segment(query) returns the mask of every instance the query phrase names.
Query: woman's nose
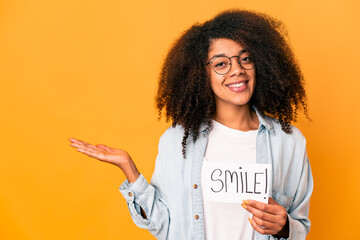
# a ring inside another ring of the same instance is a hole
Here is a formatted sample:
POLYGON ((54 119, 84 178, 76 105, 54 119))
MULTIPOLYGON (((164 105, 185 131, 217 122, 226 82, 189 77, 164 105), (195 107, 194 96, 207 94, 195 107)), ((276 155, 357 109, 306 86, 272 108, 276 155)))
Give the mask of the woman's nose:
POLYGON ((245 69, 241 66, 238 60, 238 58, 232 58, 231 61, 231 67, 229 73, 230 77, 232 75, 237 75, 245 73, 245 69))

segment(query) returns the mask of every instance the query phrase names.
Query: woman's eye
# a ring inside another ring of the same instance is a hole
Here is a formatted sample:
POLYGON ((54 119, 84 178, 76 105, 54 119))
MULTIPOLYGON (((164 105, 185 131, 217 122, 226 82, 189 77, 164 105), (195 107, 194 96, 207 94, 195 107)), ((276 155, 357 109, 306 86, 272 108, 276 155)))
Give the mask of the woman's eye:
POLYGON ((241 59, 241 62, 248 63, 252 62, 252 59, 249 57, 245 57, 241 59))
POLYGON ((227 63, 225 62, 216 62, 218 63, 214 64, 214 67, 217 68, 222 68, 227 66, 227 63))

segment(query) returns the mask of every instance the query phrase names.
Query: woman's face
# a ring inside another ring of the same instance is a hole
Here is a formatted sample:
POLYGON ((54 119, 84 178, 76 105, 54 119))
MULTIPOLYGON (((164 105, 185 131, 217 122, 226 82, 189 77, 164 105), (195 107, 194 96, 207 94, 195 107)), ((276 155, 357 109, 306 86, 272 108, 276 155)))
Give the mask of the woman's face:
POLYGON ((229 107, 230 105, 237 106, 243 106, 248 104, 254 91, 256 82, 255 75, 255 68, 248 70, 246 70, 240 66, 239 62, 242 58, 244 63, 247 59, 248 53, 240 54, 246 50, 240 44, 230 39, 220 38, 212 41, 212 42, 209 48, 208 57, 208 61, 212 60, 214 56, 219 55, 231 58, 231 68, 226 74, 222 75, 216 73, 209 63, 207 66, 207 70, 210 77, 211 86, 215 96, 215 101, 217 109, 223 107, 229 107), (238 56, 241 54, 240 59, 238 62, 238 58, 232 56, 238 56))

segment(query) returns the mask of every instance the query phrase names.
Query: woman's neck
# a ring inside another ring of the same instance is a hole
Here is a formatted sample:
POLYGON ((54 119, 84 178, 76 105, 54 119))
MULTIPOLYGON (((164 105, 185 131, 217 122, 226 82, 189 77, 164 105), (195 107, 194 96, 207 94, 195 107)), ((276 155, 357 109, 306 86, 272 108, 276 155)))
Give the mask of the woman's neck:
POLYGON ((241 106, 238 106, 230 105, 218 107, 216 109, 216 113, 214 119, 215 120, 220 123, 230 128, 239 130, 244 131, 257 130, 259 126, 259 121, 255 111, 252 111, 249 104, 241 106))

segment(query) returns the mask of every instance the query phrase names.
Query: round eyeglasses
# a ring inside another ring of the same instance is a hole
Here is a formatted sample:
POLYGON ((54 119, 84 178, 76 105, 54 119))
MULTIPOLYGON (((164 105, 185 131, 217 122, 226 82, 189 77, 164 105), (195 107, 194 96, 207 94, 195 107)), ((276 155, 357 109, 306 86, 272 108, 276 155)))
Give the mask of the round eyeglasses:
POLYGON ((212 68, 217 74, 224 75, 228 73, 230 71, 232 63, 231 62, 231 58, 238 57, 238 62, 242 68, 246 70, 250 70, 254 68, 254 63, 248 52, 246 50, 242 50, 238 56, 235 56, 229 57, 221 55, 212 57, 208 63, 206 65, 210 64, 212 68))

